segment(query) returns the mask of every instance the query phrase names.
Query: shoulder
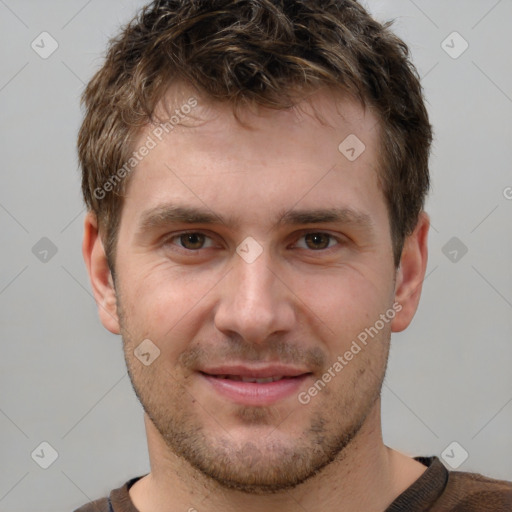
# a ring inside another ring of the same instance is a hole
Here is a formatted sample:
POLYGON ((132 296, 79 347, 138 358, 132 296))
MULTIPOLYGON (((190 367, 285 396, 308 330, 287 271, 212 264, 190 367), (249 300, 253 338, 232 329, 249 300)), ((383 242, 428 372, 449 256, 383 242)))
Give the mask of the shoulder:
POLYGON ((450 471, 445 491, 442 496, 444 505, 453 507, 454 512, 458 511, 471 512, 475 511, 482 512, 492 511, 495 512, 512 512, 512 482, 494 479, 477 473, 454 471, 450 471))
POLYGON ((102 498, 84 505, 74 511, 75 512, 111 512, 111 509, 109 505, 108 498, 102 498))
POLYGON ((145 475, 132 478, 119 488, 115 489, 111 491, 109 497, 101 498, 86 504, 75 510, 74 512, 138 512, 132 502, 129 494, 129 490, 132 485, 145 475))

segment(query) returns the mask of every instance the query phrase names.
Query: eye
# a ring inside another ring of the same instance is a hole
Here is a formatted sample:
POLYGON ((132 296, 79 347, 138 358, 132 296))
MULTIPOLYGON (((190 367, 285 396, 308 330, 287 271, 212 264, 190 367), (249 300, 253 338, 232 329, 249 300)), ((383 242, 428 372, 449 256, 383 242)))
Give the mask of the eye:
POLYGON ((316 250, 324 250, 330 248, 338 243, 338 240, 334 236, 327 233, 319 232, 312 232, 304 235, 300 238, 296 245, 301 248, 316 250), (303 244, 300 243, 301 240, 305 240, 303 244))
POLYGON ((213 246, 213 242, 211 238, 202 233, 198 232, 186 232, 174 236, 168 239, 166 243, 169 243, 190 251, 195 251, 213 246))

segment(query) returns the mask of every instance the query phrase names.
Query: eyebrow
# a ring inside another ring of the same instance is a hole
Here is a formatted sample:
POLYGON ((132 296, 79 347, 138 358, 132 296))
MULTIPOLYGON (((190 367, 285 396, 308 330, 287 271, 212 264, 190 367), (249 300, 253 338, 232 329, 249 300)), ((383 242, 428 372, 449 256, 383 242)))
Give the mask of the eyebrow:
MULTIPOLYGON (((226 218, 206 208, 201 208, 171 204, 157 206, 148 210, 142 214, 138 227, 138 232, 142 233, 175 223, 196 224, 212 224, 231 225, 235 227, 239 224, 233 217, 226 218)), ((331 223, 350 225, 373 232, 374 222, 368 214, 351 208, 317 208, 313 209, 303 209, 281 210, 276 217, 275 227, 280 227, 286 225, 297 225, 331 223)))
POLYGON ((144 212, 141 217, 138 228, 139 233, 174 223, 199 224, 226 224, 226 220, 221 217, 210 210, 193 207, 188 207, 170 204, 157 206, 144 212))
POLYGON ((328 223, 351 224, 361 227, 370 228, 374 225, 371 217, 366 213, 349 208, 318 208, 320 209, 302 210, 291 210, 283 211, 279 217, 277 225, 287 225, 328 223))

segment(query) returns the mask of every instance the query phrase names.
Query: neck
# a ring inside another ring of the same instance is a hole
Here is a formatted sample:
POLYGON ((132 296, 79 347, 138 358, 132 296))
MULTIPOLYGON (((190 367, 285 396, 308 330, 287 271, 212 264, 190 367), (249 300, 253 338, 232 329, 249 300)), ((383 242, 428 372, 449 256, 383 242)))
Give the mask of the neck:
POLYGON ((290 512, 302 508, 311 512, 353 512, 358 511, 383 512, 391 502, 417 479, 426 468, 417 461, 385 446, 382 441, 379 398, 358 433, 337 459, 311 478, 293 489, 266 495, 256 495, 225 489, 193 468, 184 460, 171 453, 151 421, 145 417, 151 468, 151 473, 137 482, 130 490, 130 496, 136 508, 141 512, 172 512, 178 510, 198 510, 202 512, 239 511, 254 512, 264 512, 270 509, 290 512))

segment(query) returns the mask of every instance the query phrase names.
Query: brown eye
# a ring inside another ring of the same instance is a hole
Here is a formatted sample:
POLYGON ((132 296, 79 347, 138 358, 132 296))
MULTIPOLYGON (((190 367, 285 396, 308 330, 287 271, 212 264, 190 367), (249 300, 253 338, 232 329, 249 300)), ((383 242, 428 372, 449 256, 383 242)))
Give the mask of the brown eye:
POLYGON ((306 245, 309 249, 314 249, 319 250, 328 248, 333 237, 325 233, 309 233, 304 236, 305 241, 306 245))
POLYGON ((206 238, 204 234, 200 233, 186 233, 179 236, 179 241, 181 246, 186 249, 193 250, 197 250, 203 248, 206 238))

